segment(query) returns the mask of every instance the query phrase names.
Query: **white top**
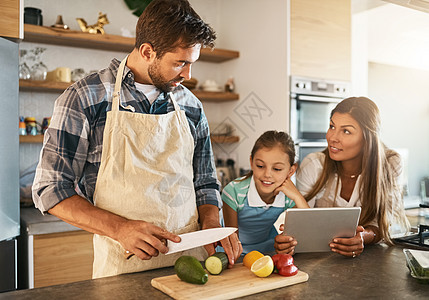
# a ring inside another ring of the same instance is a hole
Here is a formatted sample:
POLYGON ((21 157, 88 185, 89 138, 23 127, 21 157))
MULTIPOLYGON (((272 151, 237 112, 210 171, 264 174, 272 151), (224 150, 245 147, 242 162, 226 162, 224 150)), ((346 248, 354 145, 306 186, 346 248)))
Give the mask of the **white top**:
POLYGON ((136 82, 135 81, 136 89, 138 90, 144 94, 147 98, 151 104, 156 100, 160 93, 159 89, 158 89, 153 85, 143 84, 136 82))
MULTIPOLYGON (((359 175, 358 177, 349 201, 347 201, 340 196, 341 190, 341 179, 340 177, 338 189, 336 189, 336 183, 339 175, 335 174, 332 181, 327 190, 328 182, 319 192, 315 197, 308 202, 310 207, 320 206, 329 207, 361 207, 361 201, 359 197, 359 191, 361 187, 361 176, 359 175), (335 195, 335 190, 338 193, 335 195)), ((297 187, 301 194, 306 195, 312 188, 322 173, 325 156, 322 152, 316 152, 310 154, 304 158, 297 172, 297 187)), ((369 225, 378 226, 376 217, 369 225)))
POLYGON ((248 197, 248 203, 250 207, 285 207, 285 197, 284 193, 280 192, 279 193, 275 198, 273 202, 274 203, 269 204, 265 203, 261 198, 258 192, 257 191, 254 179, 252 175, 247 197, 248 197))
MULTIPOLYGON (((322 152, 318 152, 310 154, 304 158, 297 173, 297 187, 301 194, 306 195, 312 188, 322 173, 325 156, 322 152)), ((310 207, 314 207, 316 203, 322 200, 328 200, 324 198, 335 199, 333 206, 342 207, 361 207, 361 202, 359 198, 359 192, 361 181, 361 175, 358 176, 355 186, 349 201, 347 201, 340 196, 341 190, 341 178, 339 181, 339 185, 337 191, 337 195, 335 195, 335 184, 336 184, 338 175, 335 173, 333 180, 333 185, 331 185, 329 193, 326 193, 326 186, 320 190, 318 194, 312 199, 308 203, 310 207)))

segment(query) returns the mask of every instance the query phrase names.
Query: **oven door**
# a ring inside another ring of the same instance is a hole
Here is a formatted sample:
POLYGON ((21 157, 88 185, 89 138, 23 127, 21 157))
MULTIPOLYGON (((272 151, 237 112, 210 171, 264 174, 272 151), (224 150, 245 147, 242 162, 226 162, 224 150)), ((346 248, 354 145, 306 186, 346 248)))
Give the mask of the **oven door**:
POLYGON ((330 115, 332 111, 341 99, 329 97, 324 97, 296 94, 292 94, 291 97, 291 134, 295 141, 324 140, 329 125, 330 115))
POLYGON ((327 142, 325 141, 326 142, 320 141, 322 142, 301 142, 297 144, 296 145, 296 152, 298 160, 299 165, 305 157, 309 154, 315 152, 320 152, 327 148, 327 142))

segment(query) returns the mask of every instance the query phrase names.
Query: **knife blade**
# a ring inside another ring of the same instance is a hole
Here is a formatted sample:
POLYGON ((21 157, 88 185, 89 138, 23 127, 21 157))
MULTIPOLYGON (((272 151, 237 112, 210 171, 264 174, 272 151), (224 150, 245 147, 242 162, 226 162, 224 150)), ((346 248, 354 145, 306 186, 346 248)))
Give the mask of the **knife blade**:
MULTIPOLYGON (((179 235, 181 242, 177 243, 166 240, 169 251, 165 255, 187 250, 219 241, 237 231, 237 228, 231 227, 223 227, 219 228, 214 228, 196 231, 179 235)), ((134 255, 134 254, 126 250, 124 254, 125 259, 128 259, 134 255)))
POLYGON ((224 227, 220 228, 214 228, 196 231, 179 235, 181 242, 177 243, 169 241, 166 243, 169 249, 166 255, 176 253, 182 251, 187 250, 201 246, 207 245, 218 241, 223 239, 235 232, 238 228, 230 227, 224 227))

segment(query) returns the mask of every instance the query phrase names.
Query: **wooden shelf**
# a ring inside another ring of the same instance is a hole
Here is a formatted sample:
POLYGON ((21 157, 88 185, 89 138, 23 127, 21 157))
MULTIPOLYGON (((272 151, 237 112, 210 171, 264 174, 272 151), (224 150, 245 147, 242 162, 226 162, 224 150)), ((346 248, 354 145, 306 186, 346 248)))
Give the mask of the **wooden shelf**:
POLYGON ((210 92, 195 90, 191 90, 192 93, 201 101, 213 102, 217 102, 230 101, 239 100, 239 94, 228 92, 210 92))
MULTIPOLYGON (((134 47, 135 39, 116 35, 104 34, 91 34, 73 30, 67 30, 59 28, 40 26, 28 24, 24 24, 24 42, 31 42, 67 46, 74 47, 114 51, 131 52, 134 47)), ((239 52, 225 49, 214 49, 213 51, 209 49, 201 49, 200 61, 217 62, 221 62, 237 58, 239 57, 239 52)))
MULTIPOLYGON (((19 87, 21 91, 49 92, 50 93, 62 93, 66 88, 73 83, 60 82, 48 81, 20 80, 19 83, 19 87)), ((196 90, 190 90, 201 101, 211 101, 215 102, 232 101, 239 99, 239 95, 235 93, 223 92, 207 92, 196 90)))
POLYGON ((61 93, 68 87, 73 83, 62 82, 48 81, 23 80, 19 80, 19 89, 22 91, 48 92, 51 93, 61 93))
MULTIPOLYGON (((222 143, 224 144, 235 143, 239 141, 239 137, 237 136, 215 136, 211 135, 211 141, 214 143, 222 143)), ((43 141, 44 135, 38 135, 34 136, 30 135, 22 136, 20 134, 19 138, 19 142, 22 143, 43 143, 43 141)))
POLYGON ((212 135, 210 136, 212 143, 226 144, 235 143, 236 143, 239 141, 239 137, 237 136, 218 136, 212 135))
POLYGON ((26 136, 20 135, 19 138, 19 142, 22 143, 43 143, 43 141, 44 135, 34 135, 36 136, 30 135, 24 135, 26 136))

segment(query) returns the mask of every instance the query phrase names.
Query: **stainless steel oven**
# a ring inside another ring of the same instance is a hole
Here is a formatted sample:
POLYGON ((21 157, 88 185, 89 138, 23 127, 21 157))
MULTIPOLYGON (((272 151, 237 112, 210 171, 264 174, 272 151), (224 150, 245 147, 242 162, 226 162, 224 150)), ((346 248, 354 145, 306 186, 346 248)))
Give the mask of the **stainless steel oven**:
POLYGON ((336 81, 302 77, 295 76, 291 76, 290 111, 290 133, 296 144, 299 163, 304 157, 310 153, 323 150, 327 145, 325 137, 329 124, 330 113, 337 103, 348 96, 350 91, 350 83, 343 81, 336 81))

